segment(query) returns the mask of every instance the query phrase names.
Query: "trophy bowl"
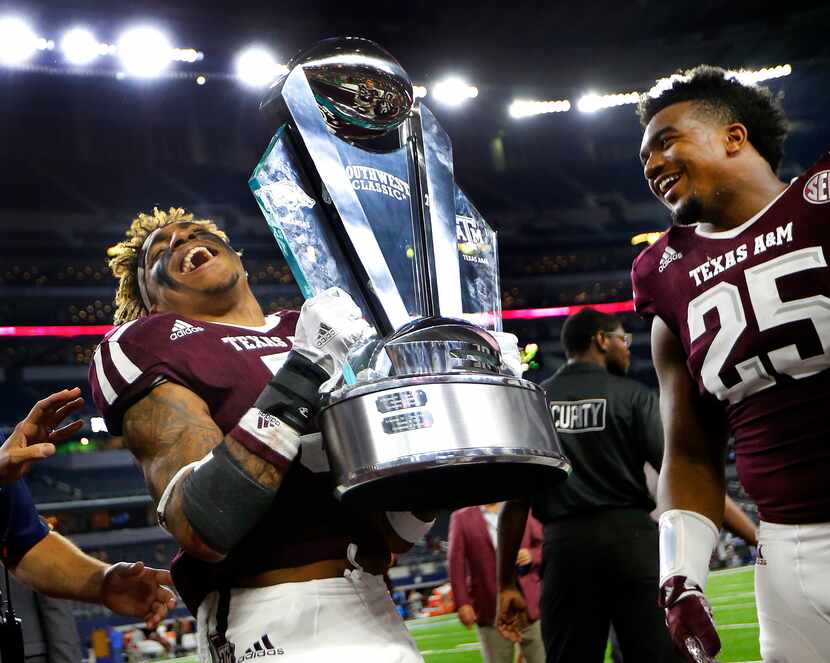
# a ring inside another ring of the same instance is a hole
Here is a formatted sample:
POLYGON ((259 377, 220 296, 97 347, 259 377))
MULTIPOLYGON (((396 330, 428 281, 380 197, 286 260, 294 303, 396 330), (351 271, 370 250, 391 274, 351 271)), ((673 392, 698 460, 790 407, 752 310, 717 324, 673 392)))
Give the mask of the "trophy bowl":
POLYGON ((336 495, 353 506, 407 510, 415 504, 423 508, 448 508, 499 501, 535 493, 541 484, 564 480, 569 465, 561 452, 541 387, 503 371, 497 342, 489 332, 463 320, 440 317, 426 317, 415 320, 367 347, 355 348, 348 362, 358 373, 358 383, 335 390, 320 417, 325 447, 336 478, 336 495))
MULTIPOLYGON (((338 136, 347 140, 364 140, 380 137, 395 129, 408 118, 414 103, 412 84, 404 69, 393 56, 377 44, 366 39, 354 37, 341 37, 323 40, 294 57, 288 65, 289 72, 299 65, 305 73, 326 125, 338 136)), ((263 110, 279 98, 287 74, 277 79, 270 87, 261 105, 263 110)))
POLYGON ((570 468, 557 440, 543 390, 526 379, 466 372, 388 378, 345 388, 321 413, 324 446, 336 478, 336 496, 353 507, 399 510, 418 508, 451 508, 499 501, 535 494, 542 486, 564 481, 570 468))

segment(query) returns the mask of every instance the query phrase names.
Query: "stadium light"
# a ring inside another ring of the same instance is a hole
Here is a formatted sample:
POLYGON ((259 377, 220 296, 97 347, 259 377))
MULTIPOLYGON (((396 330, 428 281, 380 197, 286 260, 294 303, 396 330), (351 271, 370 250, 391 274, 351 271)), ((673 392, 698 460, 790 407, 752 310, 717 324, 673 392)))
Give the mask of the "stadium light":
POLYGON ((117 52, 126 73, 133 76, 142 77, 153 77, 164 71, 170 64, 173 57, 173 50, 167 36, 158 29, 150 26, 139 26, 127 30, 120 37, 117 44, 117 52))
POLYGON ((518 119, 549 113, 566 112, 571 109, 571 104, 569 100, 550 100, 546 101, 538 100, 516 99, 508 106, 508 111, 511 117, 518 119))
POLYGON ((60 48, 64 55, 67 61, 74 65, 82 66, 88 64, 100 55, 106 50, 106 45, 99 44, 92 32, 84 28, 77 27, 71 29, 65 33, 60 43, 60 48))
MULTIPOLYGON (((737 70, 727 70, 727 77, 736 79, 741 83, 745 85, 754 85, 760 82, 768 80, 787 76, 791 74, 794 68, 789 64, 784 64, 770 67, 766 67, 756 70, 747 69, 737 70)), ((680 82, 688 80, 687 76, 680 74, 674 74, 670 76, 658 79, 655 84, 648 92, 650 96, 657 97, 664 91, 671 88, 675 82, 680 82)))
POLYGON ((171 55, 171 59, 179 62, 194 63, 204 59, 204 53, 192 48, 177 48, 172 50, 171 55))
POLYGON ((582 96, 577 102, 577 108, 580 112, 587 113, 591 113, 608 108, 628 104, 637 104, 641 95, 637 92, 629 92, 627 93, 621 93, 601 95, 592 92, 582 96))
POLYGON ((16 16, 5 16, 0 19, 0 64, 8 66, 20 65, 30 58, 38 48, 39 41, 37 36, 25 20, 16 16))
POLYGON ((655 98, 659 96, 665 91, 671 88, 675 82, 682 82, 688 80, 688 77, 680 74, 673 74, 670 76, 661 78, 656 81, 654 86, 650 88, 647 94, 652 97, 655 98))
POLYGON ((271 51, 259 46, 252 46, 245 49, 237 56, 235 66, 237 78, 245 85, 252 88, 261 88, 267 85, 280 75, 288 71, 286 66, 277 62, 271 51))
POLYGON ((432 96, 438 101, 447 105, 454 106, 458 106, 470 99, 477 97, 479 91, 475 86, 471 86, 461 79, 456 77, 450 77, 436 84, 432 91, 432 96))
POLYGON ((745 85, 753 85, 766 80, 778 78, 790 75, 792 72, 792 66, 787 64, 770 67, 766 67, 759 70, 745 70, 729 71, 728 75, 734 78, 745 85))

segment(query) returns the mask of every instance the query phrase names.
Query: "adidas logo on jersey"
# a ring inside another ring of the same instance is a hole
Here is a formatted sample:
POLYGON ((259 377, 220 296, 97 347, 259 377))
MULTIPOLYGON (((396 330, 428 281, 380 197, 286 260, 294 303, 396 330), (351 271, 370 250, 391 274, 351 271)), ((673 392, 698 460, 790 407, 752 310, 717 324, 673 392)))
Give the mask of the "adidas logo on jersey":
POLYGON ((275 416, 265 412, 260 412, 257 421, 257 429, 272 428, 281 426, 280 420, 275 416))
POLYGON ((170 336, 170 340, 173 341, 188 335, 196 333, 203 332, 205 328, 192 325, 184 321, 177 319, 172 326, 170 336))
POLYGON ((241 663, 252 659, 261 657, 282 655, 285 653, 283 649, 274 647, 266 633, 260 639, 255 642, 246 650, 244 654, 236 659, 237 663, 241 663))
POLYGON ((668 246, 664 250, 659 263, 658 271, 662 273, 666 269, 670 263, 683 257, 682 253, 675 250, 668 246))
POLYGON ((316 336, 315 345, 319 348, 323 347, 332 339, 337 335, 336 330, 330 327, 325 323, 321 323, 316 336))

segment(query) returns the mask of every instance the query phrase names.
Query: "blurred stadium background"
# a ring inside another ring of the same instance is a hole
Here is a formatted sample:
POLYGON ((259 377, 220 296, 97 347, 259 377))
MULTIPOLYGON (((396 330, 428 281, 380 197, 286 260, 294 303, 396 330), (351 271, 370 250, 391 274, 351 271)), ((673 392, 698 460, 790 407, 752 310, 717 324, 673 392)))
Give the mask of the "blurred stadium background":
MULTIPOLYGON (((44 517, 86 551, 104 560, 140 560, 166 566, 176 546, 156 525, 143 481, 128 451, 106 433, 91 404, 85 377, 102 326, 111 324, 114 283, 104 258, 137 211, 180 205, 220 223, 243 251, 255 292, 266 309, 300 306, 300 295, 245 183, 275 128, 264 124, 256 111, 261 87, 297 50, 332 35, 359 35, 378 41, 402 62, 453 140, 456 177, 499 235, 505 328, 541 348, 530 379, 545 379, 563 362, 558 333, 567 306, 619 303, 619 310, 630 310, 629 265, 643 245, 631 243, 635 235, 664 229, 668 217, 646 188, 636 156, 641 133, 631 100, 677 70, 704 62, 750 72, 784 95, 793 128, 781 174, 789 178, 809 166, 828 145, 830 4, 792 2, 760 10, 758 3, 598 2, 576 8, 570 3, 453 3, 445 8, 425 2, 363 6, 346 3, 274 3, 271 8, 145 0, 130 7, 80 0, 66 3, 0 3, 0 435, 4 436, 38 397, 65 386, 81 385, 89 402, 83 414, 85 428, 52 459, 37 466, 27 480, 44 517), (142 37, 156 49, 133 54, 124 31, 134 25, 151 25, 167 37, 142 37), (67 41, 64 33, 74 27, 86 28, 67 41), (239 59, 251 44, 265 48, 239 59), (513 104, 517 100, 559 103, 513 104)), ((447 611, 447 605, 429 594, 446 581, 447 513, 426 540, 400 559, 390 574, 408 616, 447 611)), ((750 571, 723 576, 724 605, 750 611, 735 618, 718 612, 722 624, 744 624, 726 632, 726 661, 758 659, 750 571)), ((452 617, 413 621, 413 631, 429 661, 479 661, 473 632, 464 631, 452 617)), ((634 313, 622 312, 626 328, 634 333, 632 376, 654 386, 647 327, 634 313)), ((95 630, 123 623, 101 608, 79 604, 73 609, 87 652, 95 630)), ((751 561, 751 550, 725 538, 712 564, 735 567, 751 561)), ((158 644, 158 655, 168 657, 190 641, 184 608, 177 610, 173 646, 158 644)), ((730 494, 754 513, 728 464, 730 494)))

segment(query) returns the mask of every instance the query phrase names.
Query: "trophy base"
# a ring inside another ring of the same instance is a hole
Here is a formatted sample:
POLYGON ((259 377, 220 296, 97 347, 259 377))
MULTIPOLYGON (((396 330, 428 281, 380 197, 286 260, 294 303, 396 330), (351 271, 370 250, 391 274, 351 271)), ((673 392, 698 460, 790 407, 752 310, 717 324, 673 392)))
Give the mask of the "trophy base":
POLYGON ((530 495, 544 485, 563 481, 571 468, 560 447, 542 389, 526 380, 481 374, 445 374, 389 379, 346 389, 320 413, 326 452, 334 475, 336 496, 351 506, 385 510, 405 510, 449 508, 488 503, 530 495))

